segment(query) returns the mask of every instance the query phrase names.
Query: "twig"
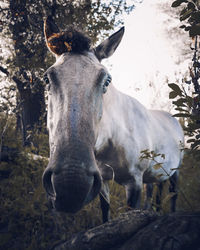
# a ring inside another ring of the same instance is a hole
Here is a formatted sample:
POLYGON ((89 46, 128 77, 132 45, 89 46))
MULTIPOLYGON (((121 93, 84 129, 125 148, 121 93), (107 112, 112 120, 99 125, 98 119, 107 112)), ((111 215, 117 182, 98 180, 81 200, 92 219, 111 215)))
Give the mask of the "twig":
MULTIPOLYGON (((162 154, 155 154, 155 156, 153 151, 149 152, 147 151, 149 150, 144 150, 146 151, 142 151, 144 155, 146 152, 146 156, 147 157, 143 156, 140 158, 141 160, 144 159, 149 159, 155 162, 156 164, 154 165, 159 164, 160 166, 160 167, 165 173, 169 178, 171 177, 169 173, 164 169, 162 165, 164 162, 162 163, 158 162, 155 158, 155 157, 160 156, 162 157, 163 158, 162 156, 165 156, 162 154)), ((186 197, 183 191, 182 191, 180 187, 179 186, 178 190, 182 195, 184 199, 192 211, 193 211, 193 207, 192 206, 186 197)), ((176 183, 172 178, 171 181, 175 186, 176 184, 176 183)))

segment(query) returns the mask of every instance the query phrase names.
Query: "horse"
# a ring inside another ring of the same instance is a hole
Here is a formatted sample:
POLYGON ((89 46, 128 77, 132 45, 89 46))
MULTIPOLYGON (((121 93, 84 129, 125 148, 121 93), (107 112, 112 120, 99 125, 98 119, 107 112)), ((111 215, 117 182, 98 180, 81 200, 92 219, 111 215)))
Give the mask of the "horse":
POLYGON ((184 141, 183 132, 179 122, 167 112, 156 110, 148 110, 134 98, 120 92, 113 86, 111 76, 105 66, 101 65, 102 60, 111 56, 119 45, 124 33, 124 26, 119 30, 95 47, 92 47, 90 38, 82 32, 70 26, 62 32, 51 18, 47 17, 44 22, 44 33, 47 46, 57 60, 44 74, 44 80, 48 87, 48 106, 47 123, 49 134, 50 156, 48 165, 43 174, 43 185, 50 200, 56 210, 68 213, 76 213, 99 194, 102 212, 103 222, 109 221, 109 209, 110 203, 108 182, 113 179, 119 184, 125 187, 128 206, 132 208, 140 208, 141 192, 144 182, 150 185, 154 182, 160 183, 178 174, 178 169, 183 156, 182 145, 184 141), (142 150, 148 150, 156 154, 156 161, 161 163, 161 168, 154 168, 155 163, 154 159, 145 158, 141 160, 140 156, 142 150))

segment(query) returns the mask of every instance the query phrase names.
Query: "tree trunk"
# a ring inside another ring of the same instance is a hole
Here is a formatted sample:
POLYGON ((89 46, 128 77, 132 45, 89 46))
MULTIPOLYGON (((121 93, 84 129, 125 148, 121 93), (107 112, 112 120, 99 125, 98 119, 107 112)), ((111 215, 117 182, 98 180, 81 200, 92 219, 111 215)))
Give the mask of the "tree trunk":
POLYGON ((26 0, 16 1, 12 0, 9 2, 9 6, 11 14, 12 25, 10 25, 10 30, 14 44, 15 56, 15 75, 13 78, 17 86, 17 89, 19 93, 17 103, 18 101, 18 108, 17 127, 18 129, 20 125, 20 130, 22 134, 23 140, 24 145, 28 145, 30 142, 28 138, 28 130, 33 130, 34 126, 39 124, 39 122, 41 115, 45 110, 45 105, 44 88, 43 84, 39 78, 32 71, 32 67, 35 70, 34 60, 33 60, 36 51, 31 50, 29 43, 32 42, 34 43, 31 31, 31 25, 28 16, 29 14, 26 8, 26 0))
POLYGON ((28 137, 28 131, 32 131, 35 125, 40 125, 39 123, 42 113, 45 112, 45 105, 44 88, 42 84, 40 83, 34 91, 29 87, 19 86, 19 84, 17 85, 19 93, 20 99, 19 103, 20 117, 20 124, 23 138, 24 146, 29 145, 30 141, 28 137))
POLYGON ((133 210, 121 215, 120 217, 116 219, 84 232, 79 233, 73 237, 68 241, 58 244, 52 249, 57 250, 169 250, 200 250, 200 212, 193 213, 185 212, 178 212, 160 216, 152 212, 146 211, 133 210))

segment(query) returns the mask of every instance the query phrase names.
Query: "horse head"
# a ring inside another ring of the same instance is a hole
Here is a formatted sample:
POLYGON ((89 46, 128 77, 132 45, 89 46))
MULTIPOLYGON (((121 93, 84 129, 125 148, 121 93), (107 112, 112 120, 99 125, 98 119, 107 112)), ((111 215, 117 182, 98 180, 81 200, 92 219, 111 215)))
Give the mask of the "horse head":
POLYGON ((101 187, 102 178, 95 159, 94 148, 97 138, 99 128, 99 124, 103 114, 104 96, 111 81, 111 77, 106 68, 101 64, 101 60, 112 55, 119 44, 122 38, 124 32, 123 28, 108 38, 95 48, 92 48, 90 39, 85 35, 79 31, 71 27, 64 31, 60 31, 56 25, 52 22, 51 18, 46 18, 44 25, 44 30, 47 47, 56 56, 56 61, 46 72, 44 77, 45 81, 49 86, 48 103, 48 115, 47 122, 49 131, 50 157, 49 163, 43 174, 43 184, 49 197, 52 201, 55 208, 59 211, 70 212, 74 213, 80 210, 86 204, 93 200, 100 191, 101 187))

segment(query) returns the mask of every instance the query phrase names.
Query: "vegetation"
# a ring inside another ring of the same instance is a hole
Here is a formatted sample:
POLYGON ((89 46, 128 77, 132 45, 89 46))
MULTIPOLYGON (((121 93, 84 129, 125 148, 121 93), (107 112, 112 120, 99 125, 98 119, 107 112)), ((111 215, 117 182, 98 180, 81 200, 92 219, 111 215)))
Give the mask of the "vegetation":
MULTIPOLYGON (((46 194, 42 185, 42 174, 48 162, 48 152, 47 137, 42 133, 35 138, 41 147, 38 147, 39 157, 31 152, 36 149, 22 147, 22 140, 19 134, 16 133, 15 126, 15 117, 13 116, 8 118, 1 113, 0 134, 7 123, 6 131, 5 129, 2 153, 7 149, 12 150, 13 154, 10 154, 11 158, 1 161, 0 166, 0 219, 0 249, 48 249, 59 241, 70 237, 73 233, 93 227, 97 225, 101 224, 101 212, 98 198, 75 215, 57 214, 51 207, 46 198, 46 194)), ((112 201, 111 211, 114 218, 121 212, 125 210, 125 194, 122 188, 111 183, 112 201)))
POLYGON ((45 106, 45 86, 42 79, 45 71, 52 63, 54 59, 48 51, 45 44, 43 32, 43 18, 50 15, 63 30, 67 25, 72 24, 86 32, 92 39, 93 43, 97 42, 100 36, 106 36, 110 30, 112 30, 116 24, 123 22, 119 16, 123 11, 130 12, 134 7, 133 3, 129 5, 126 0, 120 1, 105 1, 104 3, 98 0, 94 1, 88 0, 79 1, 59 0, 61 1, 40 0, 36 2, 28 0, 8 0, 0 2, 0 8, 1 16, 0 27, 1 33, 0 38, 4 41, 0 48, 3 52, 1 58, 0 70, 3 74, 2 78, 7 78, 9 82, 9 90, 14 91, 16 101, 17 129, 21 131, 24 145, 29 145, 32 140, 32 132, 35 125, 40 127, 46 121, 45 106))
MULTIPOLYGON (((81 1, 57 0, 40 0, 35 2, 27 0, 6 0, 0 2, 0 10, 1 14, 0 27, 1 32, 0 36, 1 42, 0 48, 1 54, 0 77, 1 87, 0 110, 0 222, 0 249, 49 249, 58 241, 69 237, 75 232, 92 227, 101 223, 101 218, 98 199, 84 209, 76 216, 55 213, 47 201, 45 192, 42 186, 42 174, 47 164, 49 152, 48 143, 48 134, 46 130, 46 97, 45 86, 43 82, 43 73, 55 60, 46 47, 43 34, 43 18, 50 15, 62 29, 71 23, 86 32, 92 39, 93 44, 97 43, 99 38, 106 35, 117 25, 122 24, 121 15, 123 11, 130 12, 134 6, 133 1, 130 5, 127 0, 119 1, 95 1, 85 0, 81 1)), ((117 203, 118 207, 122 207, 118 190, 112 204, 117 203)), ((113 214, 117 214, 116 210, 112 208, 113 214)))
MULTIPOLYGON (((1 88, 0 111, 0 214, 0 249, 48 249, 61 240, 69 238, 75 233, 92 227, 101 224, 101 213, 98 198, 75 215, 58 214, 51 207, 46 198, 45 192, 42 186, 42 174, 47 164, 49 152, 48 143, 48 134, 46 130, 46 119, 45 86, 42 80, 44 72, 53 61, 51 54, 47 51, 42 33, 43 27, 43 17, 50 14, 62 28, 73 23, 87 32, 92 38, 93 44, 97 43, 99 38, 107 35, 109 31, 122 22, 120 15, 123 11, 130 12, 133 8, 133 4, 128 5, 126 1, 97 1, 40 0, 35 2, 27 0, 9 0, 0 3, 0 11, 2 15, 0 22, 2 45, 2 50, 0 70, 1 71, 0 80, 6 82, 1 88)), ((180 176, 180 188, 181 192, 178 199, 178 210, 198 210, 200 202, 196 195, 200 186, 198 178, 200 171, 196 158, 199 154, 200 137, 199 132, 200 127, 199 104, 200 99, 198 90, 190 95, 185 91, 184 87, 180 87, 176 84, 170 84, 171 91, 170 98, 175 98, 174 103, 178 112, 175 116, 183 118, 183 125, 188 136, 188 142, 192 144, 192 150, 187 150, 180 176)), ((177 1, 172 6, 184 5, 181 16, 185 15, 183 21, 188 23, 181 27, 189 32, 190 36, 196 36, 195 40, 193 66, 191 70, 191 81, 185 84, 193 84, 198 82, 199 76, 199 63, 197 54, 198 48, 197 37, 199 30, 199 19, 195 17, 199 15, 199 8, 196 10, 197 1, 177 1)), ((111 195, 111 214, 112 219, 127 209, 125 199, 125 190, 117 184, 110 182, 111 195)), ((165 193, 164 199, 163 212, 169 211, 165 193)))
POLYGON ((172 7, 182 7, 182 10, 180 12, 180 21, 185 23, 179 27, 185 30, 193 40, 193 46, 190 48, 194 51, 194 55, 192 59, 192 67, 189 69, 190 73, 189 79, 183 79, 183 84, 181 87, 174 83, 168 84, 172 91, 168 94, 170 99, 176 99, 172 103, 176 106, 175 110, 178 112, 173 116, 183 118, 182 123, 185 133, 187 137, 187 143, 191 144, 191 151, 190 151, 197 160, 199 160, 200 154, 199 148, 200 146, 200 87, 199 83, 200 75, 200 64, 199 51, 200 43, 199 45, 200 25, 200 8, 199 1, 195 0, 191 1, 183 0, 177 0, 172 3, 172 7), (190 85, 194 88, 193 89, 192 93, 187 93, 185 86, 190 85))

